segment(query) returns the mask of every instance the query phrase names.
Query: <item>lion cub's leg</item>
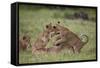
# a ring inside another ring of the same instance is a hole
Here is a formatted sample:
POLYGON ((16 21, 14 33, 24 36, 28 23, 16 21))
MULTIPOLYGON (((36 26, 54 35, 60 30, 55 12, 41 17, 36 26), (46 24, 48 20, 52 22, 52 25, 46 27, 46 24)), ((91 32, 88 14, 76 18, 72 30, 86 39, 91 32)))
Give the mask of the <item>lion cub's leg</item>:
POLYGON ((66 40, 62 38, 57 40, 56 40, 54 44, 54 45, 58 46, 56 45, 60 45, 60 44, 65 42, 66 40))
POLYGON ((81 49, 83 46, 80 44, 76 45, 78 46, 73 46, 75 53, 78 53, 76 54, 80 53, 81 49))

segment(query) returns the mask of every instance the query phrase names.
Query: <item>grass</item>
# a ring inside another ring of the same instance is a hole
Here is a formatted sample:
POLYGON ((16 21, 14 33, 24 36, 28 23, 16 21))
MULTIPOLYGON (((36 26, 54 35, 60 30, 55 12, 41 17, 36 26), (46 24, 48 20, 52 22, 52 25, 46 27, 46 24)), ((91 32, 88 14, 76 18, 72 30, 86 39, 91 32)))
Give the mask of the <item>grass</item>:
MULTIPOLYGON (((19 62, 20 64, 27 63, 37 63, 46 62, 63 61, 69 61, 86 60, 95 60, 96 58, 96 22, 92 21, 86 21, 79 19, 74 20, 68 19, 67 19, 63 17, 64 13, 67 13, 67 11, 66 10, 60 11, 62 10, 51 9, 53 10, 43 8, 43 9, 38 10, 36 9, 35 11, 34 7, 30 7, 30 8, 22 6, 20 6, 19 9, 19 25, 20 23, 19 30, 20 36, 22 36, 22 35, 27 33, 31 38, 31 42, 34 42, 38 36, 43 30, 44 29, 46 24, 51 23, 54 25, 58 22, 56 21, 61 21, 61 25, 67 28, 68 28, 75 33, 80 37, 80 34, 84 34, 88 35, 89 39, 89 41, 82 49, 80 54, 74 54, 70 52, 67 50, 65 50, 57 54, 51 53, 43 53, 35 55, 33 55, 32 56, 31 49, 30 47, 28 51, 20 51, 19 54, 19 62), (58 14, 57 13, 55 17, 55 15, 56 11, 58 14)), ((47 47, 52 46, 52 43, 53 39, 51 39, 47 46, 47 47)), ((95 14, 94 10, 93 12, 91 12, 90 16, 96 15, 95 14)), ((69 14, 70 12, 71 11, 71 13, 75 11, 68 10, 70 11, 68 11, 69 14)))

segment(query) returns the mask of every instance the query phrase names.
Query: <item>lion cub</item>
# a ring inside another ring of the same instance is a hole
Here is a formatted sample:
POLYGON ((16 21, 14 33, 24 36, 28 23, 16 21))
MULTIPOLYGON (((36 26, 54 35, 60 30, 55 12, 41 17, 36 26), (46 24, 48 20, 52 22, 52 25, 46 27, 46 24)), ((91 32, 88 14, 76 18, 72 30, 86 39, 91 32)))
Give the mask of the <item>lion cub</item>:
POLYGON ((19 42, 19 49, 22 50, 20 49, 25 50, 29 47, 30 43, 30 37, 26 35, 22 36, 24 37, 20 37, 19 42))
POLYGON ((62 45, 62 49, 65 48, 69 48, 70 49, 75 53, 79 53, 81 49, 83 46, 84 45, 88 42, 88 37, 89 36, 85 35, 82 36, 86 37, 87 40, 84 42, 74 33, 67 28, 60 25, 60 22, 57 22, 59 23, 55 25, 57 26, 53 26, 55 33, 57 36, 56 35, 56 40, 54 44, 54 46, 60 46, 61 47, 62 45))
POLYGON ((52 24, 51 23, 47 25, 46 26, 45 30, 41 33, 39 35, 37 39, 32 46, 32 52, 33 54, 38 51, 44 51, 45 49, 45 47, 49 41, 51 36, 50 35, 51 32, 53 32, 52 24))

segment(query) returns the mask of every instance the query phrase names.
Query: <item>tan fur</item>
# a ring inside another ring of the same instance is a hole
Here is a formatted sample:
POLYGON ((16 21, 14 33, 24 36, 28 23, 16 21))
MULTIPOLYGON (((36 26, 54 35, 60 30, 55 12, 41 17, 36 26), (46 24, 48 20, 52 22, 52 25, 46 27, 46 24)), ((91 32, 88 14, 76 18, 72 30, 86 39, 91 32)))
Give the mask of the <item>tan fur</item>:
POLYGON ((62 26, 58 24, 57 23, 55 27, 54 25, 54 30, 56 34, 58 34, 56 38, 56 40, 54 44, 54 46, 59 46, 57 47, 62 46, 62 50, 64 48, 69 48, 70 49, 75 53, 79 53, 81 49, 83 46, 84 45, 88 42, 88 36, 84 35, 87 39, 87 41, 85 42, 81 41, 81 39, 74 33, 67 28, 62 26))
POLYGON ((22 37, 20 37, 19 42, 19 49, 22 50, 20 49, 25 50, 29 47, 30 41, 30 37, 25 35, 22 37))
POLYGON ((46 24, 46 29, 41 33, 39 35, 37 39, 32 46, 32 53, 35 53, 38 49, 38 52, 40 48, 40 50, 45 49, 45 47, 49 41, 50 39, 50 34, 52 31, 52 24, 51 23, 47 25, 46 24))
POLYGON ((46 49, 46 52, 49 53, 59 53, 62 49, 62 47, 61 46, 57 47, 59 46, 53 46, 51 47, 46 49))

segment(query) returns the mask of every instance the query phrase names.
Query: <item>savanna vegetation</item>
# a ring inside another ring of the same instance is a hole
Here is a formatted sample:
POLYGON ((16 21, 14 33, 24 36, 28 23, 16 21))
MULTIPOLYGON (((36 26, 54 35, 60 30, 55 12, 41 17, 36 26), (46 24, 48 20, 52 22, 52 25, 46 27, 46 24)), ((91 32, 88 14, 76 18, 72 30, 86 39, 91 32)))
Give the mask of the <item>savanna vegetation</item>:
MULTIPOLYGON (((19 32, 20 36, 25 35, 23 34, 28 34, 31 38, 31 43, 35 43, 34 42, 38 37, 39 33, 41 33, 44 29, 46 24, 52 23, 54 26, 59 20, 61 23, 61 25, 69 29, 80 37, 81 34, 86 34, 89 38, 89 42, 82 48, 80 53, 78 54, 72 54, 74 53, 67 51, 69 50, 65 50, 61 52, 56 54, 50 53, 43 53, 35 55, 34 56, 31 52, 31 46, 25 51, 21 50, 19 53, 19 62, 20 64, 27 63, 37 63, 46 62, 63 61, 69 61, 86 60, 95 60, 96 58, 96 20, 95 22, 96 18, 96 9, 92 8, 77 8, 67 7, 63 7, 55 6, 57 7, 51 6, 52 7, 48 6, 41 6, 25 5, 20 5, 19 8, 19 32), (89 18, 94 18, 94 20, 90 20, 76 19, 67 18, 68 16, 72 16, 75 12, 79 12, 82 11, 86 13, 87 13, 89 18)), ((52 43, 54 39, 53 37, 49 42, 46 47, 52 47, 53 44, 52 43)))

